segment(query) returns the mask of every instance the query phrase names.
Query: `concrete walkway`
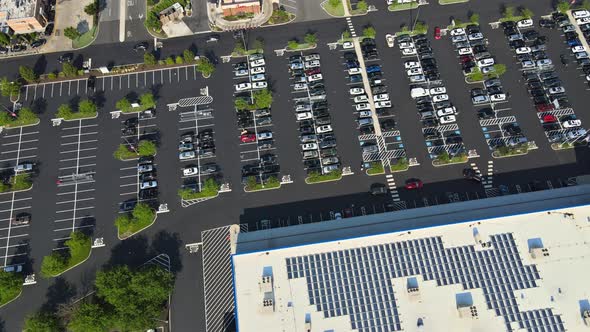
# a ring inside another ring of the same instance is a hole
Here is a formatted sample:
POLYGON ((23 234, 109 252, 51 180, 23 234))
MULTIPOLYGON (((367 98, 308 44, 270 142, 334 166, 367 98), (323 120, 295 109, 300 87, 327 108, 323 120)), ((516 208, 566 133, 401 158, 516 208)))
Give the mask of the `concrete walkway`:
POLYGON ((269 20, 273 12, 273 4, 272 0, 263 0, 262 7, 262 11, 251 19, 240 20, 236 21, 228 21, 223 18, 223 13, 219 10, 215 4, 208 3, 208 9, 209 21, 213 24, 218 28, 225 31, 237 30, 241 29, 252 28, 260 26, 269 20))
POLYGON ((348 3, 349 5, 349 0, 342 0, 342 2, 344 13, 344 17, 348 17, 352 16, 350 14, 348 3))
POLYGON ((48 40, 42 51, 45 52, 57 52, 61 51, 72 50, 72 41, 68 38, 64 36, 64 28, 71 27, 77 28, 79 32, 83 34, 91 29, 93 24, 93 18, 84 12, 84 7, 91 3, 94 0, 58 0, 56 3, 55 24, 53 36, 48 40))

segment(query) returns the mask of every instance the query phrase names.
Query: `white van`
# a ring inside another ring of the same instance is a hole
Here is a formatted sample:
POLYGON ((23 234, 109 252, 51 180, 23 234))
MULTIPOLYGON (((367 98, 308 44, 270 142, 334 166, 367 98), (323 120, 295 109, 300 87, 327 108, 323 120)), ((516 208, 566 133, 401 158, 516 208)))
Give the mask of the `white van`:
POLYGON ((429 91, 426 89, 419 87, 417 88, 413 88, 410 93, 412 98, 415 99, 421 97, 427 96, 429 95, 429 91))

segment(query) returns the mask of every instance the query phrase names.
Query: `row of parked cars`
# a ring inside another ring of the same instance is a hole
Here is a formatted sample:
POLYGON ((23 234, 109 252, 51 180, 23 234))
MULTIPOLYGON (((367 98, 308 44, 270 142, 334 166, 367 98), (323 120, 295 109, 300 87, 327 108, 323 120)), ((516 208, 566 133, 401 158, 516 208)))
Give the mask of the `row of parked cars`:
MULTIPOLYGON (((550 28, 558 27, 562 30, 566 43, 570 49, 571 54, 576 61, 579 67, 584 73, 587 84, 590 85, 590 60, 588 51, 582 43, 581 38, 585 38, 586 42, 590 41, 590 11, 586 10, 573 10, 572 14, 583 36, 579 36, 574 25, 570 21, 568 16, 558 12, 552 13, 552 19, 544 19, 545 24, 541 25, 550 28)), ((564 65, 567 65, 568 61, 565 55, 561 55, 561 60, 564 65)))
POLYGON ((242 92, 254 90, 264 89, 268 87, 265 74, 265 62, 263 54, 253 54, 248 57, 248 61, 234 64, 234 76, 237 78, 248 78, 248 82, 242 82, 234 85, 234 92, 242 92))
POLYGON ((326 174, 341 168, 341 161, 336 149, 336 138, 333 132, 323 77, 321 70, 321 57, 317 52, 305 55, 300 54, 289 56, 289 71, 295 82, 293 87, 298 96, 295 100, 294 109, 295 117, 299 127, 299 137, 303 163, 308 174, 315 173, 326 174))

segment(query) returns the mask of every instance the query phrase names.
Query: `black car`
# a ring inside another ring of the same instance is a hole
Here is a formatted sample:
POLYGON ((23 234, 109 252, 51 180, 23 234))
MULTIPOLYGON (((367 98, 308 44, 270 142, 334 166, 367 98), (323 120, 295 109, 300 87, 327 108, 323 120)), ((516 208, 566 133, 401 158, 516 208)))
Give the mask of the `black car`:
POLYGON ((371 195, 384 195, 388 193, 388 188, 385 184, 379 183, 373 183, 370 187, 370 191, 371 195))
POLYGON ((523 33, 523 37, 525 41, 532 41, 536 40, 539 36, 539 34, 537 31, 533 30, 530 30, 523 33))
POLYGON ((67 53, 60 55, 58 58, 58 62, 60 63, 71 62, 73 59, 73 53, 67 53))
POLYGON ((461 136, 457 134, 456 134, 446 137, 446 144, 457 144, 462 142, 463 141, 461 136))
POLYGON ((539 74, 539 77, 544 81, 554 79, 558 77, 558 75, 553 71, 546 71, 548 72, 543 72, 539 74))
POLYGON ((492 87, 489 87, 487 90, 489 95, 499 94, 504 93, 502 87, 500 86, 496 86, 492 87))
POLYGON ((465 168, 467 169, 463 169, 463 175, 466 179, 471 180, 478 182, 480 182, 482 181, 482 177, 481 176, 478 172, 471 168, 465 168))
POLYGON ((313 169, 318 168, 322 165, 320 165, 320 160, 316 159, 308 159, 310 160, 305 160, 303 163, 305 168, 311 168, 313 169))
POLYGON ((30 46, 33 48, 37 48, 42 46, 46 43, 46 39, 39 39, 37 40, 33 42, 32 42, 30 46))
POLYGON ((540 27, 554 29, 556 25, 556 23, 554 20, 550 19, 540 19, 538 23, 540 27))
POLYGON ((423 132, 424 139, 428 139, 428 140, 441 138, 441 134, 438 130, 434 129, 426 131, 423 132))
POLYGON ((312 126, 300 126, 299 131, 302 134, 311 134, 315 133, 314 127, 312 126))
POLYGON ((343 55, 344 59, 349 60, 355 60, 356 62, 357 58, 356 53, 352 52, 345 52, 343 55))
POLYGON ((495 118, 495 112, 490 108, 483 108, 478 111, 478 115, 477 113, 479 119, 488 119, 495 118))
POLYGON ((331 118, 328 116, 323 116, 325 117, 316 118, 316 124, 319 125, 326 125, 331 123, 331 118))
POLYGON ((396 123, 394 119, 388 119, 384 120, 381 120, 380 123, 381 129, 386 130, 390 130, 395 129, 396 125, 396 123))
POLYGON ((94 76, 89 76, 87 80, 87 88, 93 90, 95 89, 96 79, 96 77, 94 76))
POLYGON ((265 154, 260 156, 260 161, 262 165, 269 165, 276 164, 278 160, 277 156, 273 154, 265 154))
POLYGON ((290 63, 295 62, 301 62, 303 59, 301 55, 293 55, 289 57, 289 61, 290 63))
POLYGON ((213 130, 211 129, 206 129, 199 131, 199 132, 197 136, 200 140, 203 140, 209 138, 209 139, 213 138, 213 130))
POLYGON ((533 101, 536 106, 537 105, 548 104, 550 102, 548 98, 545 96, 537 96, 533 98, 533 101))
POLYGON ((140 190, 138 196, 140 200, 144 200, 156 198, 158 196, 158 192, 157 188, 149 188, 151 189, 146 189, 140 190))
MULTIPOLYGON (((359 127, 359 131, 361 135, 374 134, 375 132, 375 130, 373 126, 371 125, 367 126, 364 126, 360 128, 359 127)), ((379 110, 378 111, 379 113, 379 110)))
POLYGON ((569 62, 569 61, 568 57, 565 54, 561 54, 560 57, 560 62, 565 66, 567 66, 569 62))
POLYGON ((127 136, 132 136, 137 134, 137 130, 136 127, 123 127, 122 130, 122 135, 127 136))
POLYGON ((545 91, 542 89, 533 89, 528 92, 532 95, 530 96, 536 97, 541 96, 545 96, 545 91))
POLYGON ((524 47, 526 45, 524 41, 519 39, 518 40, 514 40, 509 42, 509 47, 513 49, 520 48, 520 47, 524 47))
POLYGON ((122 212, 128 212, 133 210, 137 204, 137 202, 134 198, 133 200, 129 200, 121 203, 119 211, 122 212))
POLYGON ((131 117, 133 118, 126 119, 123 123, 125 127, 137 127, 138 122, 138 118, 136 117, 131 117))
POLYGON ((243 62, 234 64, 233 65, 234 70, 239 70, 248 69, 248 64, 246 62, 243 62))
POLYGON ((438 124, 438 120, 434 118, 430 119, 427 119, 422 121, 423 128, 424 127, 436 127, 438 124))
POLYGON ((8 51, 8 49, 4 47, 1 47, 0 45, 0 54, 6 54, 8 51))
POLYGON ((538 80, 532 80, 527 83, 529 88, 529 89, 533 90, 534 89, 538 89, 543 87, 542 83, 538 80))
POLYGON ((521 128, 517 125, 513 123, 510 123, 503 126, 503 130, 507 132, 508 134, 513 135, 517 135, 522 133, 522 132, 521 128))
POLYGON ((324 140, 319 143, 319 146, 321 149, 332 148, 336 146, 336 140, 332 139, 328 140, 324 140))
POLYGON ((531 53, 532 58, 535 60, 547 59, 547 54, 543 51, 536 51, 531 53))
POLYGON ((11 51, 14 52, 20 52, 26 50, 26 46, 24 45, 19 44, 11 46, 11 51))
POLYGON ((149 47, 149 43, 147 42, 141 42, 137 44, 133 47, 133 49, 135 52, 142 51, 146 51, 149 47))
POLYGON ((138 164, 152 164, 154 159, 153 156, 143 156, 138 159, 138 164))
POLYGON ((372 92, 373 94, 377 94, 386 93, 387 91, 386 87, 382 85, 378 85, 373 87, 372 88, 372 92))

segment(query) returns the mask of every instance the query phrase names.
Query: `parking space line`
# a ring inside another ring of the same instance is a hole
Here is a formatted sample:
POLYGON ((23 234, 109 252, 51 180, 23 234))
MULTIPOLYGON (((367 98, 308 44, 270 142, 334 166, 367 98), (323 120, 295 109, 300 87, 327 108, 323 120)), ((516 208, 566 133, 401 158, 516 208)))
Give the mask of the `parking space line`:
MULTIPOLYGON (((94 197, 90 197, 90 198, 77 199, 65 201, 56 202, 57 205, 63 204, 67 204, 79 202, 85 201, 94 200, 94 197)), ((76 194, 76 192, 73 193, 76 194)))
MULTIPOLYGON (((83 207, 77 207, 75 205, 73 209, 69 209, 56 211, 56 213, 60 213, 75 212, 80 210, 84 210, 93 209, 94 207, 95 206, 83 207)), ((69 218, 69 220, 76 220, 73 218, 69 218)))

